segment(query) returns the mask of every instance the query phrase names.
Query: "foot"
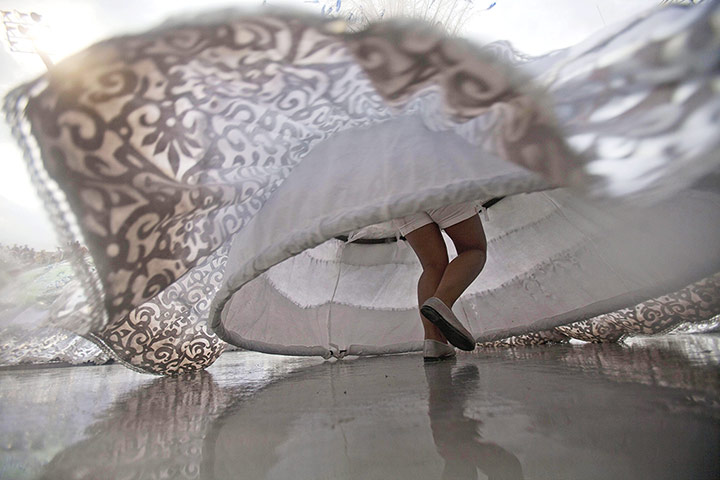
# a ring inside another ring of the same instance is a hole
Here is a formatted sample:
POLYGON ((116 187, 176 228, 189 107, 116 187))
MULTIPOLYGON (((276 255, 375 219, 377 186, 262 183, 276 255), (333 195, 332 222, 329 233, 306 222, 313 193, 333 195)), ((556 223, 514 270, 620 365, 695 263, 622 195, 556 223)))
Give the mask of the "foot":
POLYGON ((474 350, 476 344, 473 336, 460 322, 449 307, 439 299, 435 297, 431 297, 424 303, 420 309, 423 316, 440 329, 447 340, 453 345, 463 350, 468 351, 474 350))
POLYGON ((434 361, 451 358, 455 357, 456 353, 453 347, 445 343, 430 339, 425 339, 423 351, 423 356, 425 361, 434 361))

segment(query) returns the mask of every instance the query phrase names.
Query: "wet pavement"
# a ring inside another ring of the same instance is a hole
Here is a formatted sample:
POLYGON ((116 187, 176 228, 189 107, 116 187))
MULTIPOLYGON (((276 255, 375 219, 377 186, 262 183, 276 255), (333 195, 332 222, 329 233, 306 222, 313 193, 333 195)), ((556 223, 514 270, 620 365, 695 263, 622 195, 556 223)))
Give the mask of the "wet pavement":
POLYGON ((135 373, 119 365, 0 370, 0 479, 196 478, 201 479, 527 479, 720 479, 720 334, 701 334, 633 340, 629 345, 569 345, 476 351, 449 361, 424 364, 420 355, 403 355, 330 362, 314 359, 279 357, 247 352, 228 352, 206 372, 168 379, 135 373))

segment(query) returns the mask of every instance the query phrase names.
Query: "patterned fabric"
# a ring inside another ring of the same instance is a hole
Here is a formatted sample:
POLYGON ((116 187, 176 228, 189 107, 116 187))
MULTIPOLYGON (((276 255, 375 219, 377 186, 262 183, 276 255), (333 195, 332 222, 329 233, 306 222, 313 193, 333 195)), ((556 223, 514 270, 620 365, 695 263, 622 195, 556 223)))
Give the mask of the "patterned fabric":
MULTIPOLYGON (((420 117, 428 130, 454 133, 488 153, 542 175, 548 185, 584 184, 592 193, 629 195, 649 191, 675 192, 706 174, 716 164, 696 161, 717 146, 716 126, 720 99, 711 89, 717 73, 707 55, 717 52, 719 37, 710 27, 718 6, 709 2, 707 9, 689 12, 669 28, 618 57, 613 41, 587 44, 559 55, 533 61, 544 70, 531 85, 532 69, 509 70, 491 48, 484 51, 459 40, 444 37, 422 25, 377 24, 354 34, 339 33, 336 22, 280 14, 211 16, 97 44, 58 65, 46 75, 13 91, 6 99, 6 113, 28 159, 31 175, 53 216, 62 241, 80 241, 88 246, 93 261, 74 261, 77 288, 67 291, 53 308, 53 323, 85 336, 129 366, 149 373, 172 374, 208 367, 223 351, 223 343, 206 327, 211 298, 229 294, 222 283, 230 241, 259 215, 262 207, 310 151, 344 131, 375 125, 404 116, 420 117), (685 174, 676 176, 677 162, 663 162, 655 181, 639 181, 635 174, 655 162, 659 149, 681 159, 685 174), (607 167, 650 150, 654 161, 615 171, 607 167), (582 155, 572 154, 562 133, 582 155), (692 146, 685 140, 692 129, 692 146)), ((312 245, 304 238, 287 250, 296 253, 342 232, 326 232, 312 245)), ((614 34, 634 35, 645 30, 632 23, 614 34)), ((494 196, 519 192, 498 181, 494 196)), ((661 13, 646 20, 649 28, 669 18, 661 13)), ((386 212, 377 212, 376 221, 391 220, 386 212)), ((258 264, 254 276, 270 267, 258 264)))
POLYGON ((595 342, 618 341, 627 336, 638 335, 650 335, 664 333, 683 324, 703 322, 718 314, 720 310, 720 272, 675 292, 648 300, 637 305, 566 326, 556 327, 556 332, 581 340, 595 342))
POLYGON ((39 331, 34 330, 30 332, 21 328, 3 329, 0 333, 2 340, 0 347, 0 365, 18 365, 54 363, 69 364, 105 364, 111 357, 105 353, 95 344, 71 332, 47 327, 39 331))
POLYGON ((497 341, 481 343, 482 347, 501 347, 535 345, 569 342, 570 338, 594 343, 617 342, 634 335, 653 335, 666 333, 679 328, 686 328, 690 325, 705 323, 720 312, 720 272, 677 291, 648 300, 633 306, 549 330, 506 338, 497 341))
POLYGON ((52 324, 52 305, 67 291, 73 289, 72 269, 68 261, 62 261, 46 265, 15 265, 8 269, 6 280, 0 288, 0 366, 24 364, 55 363, 80 364, 85 363, 101 364, 108 361, 109 356, 94 344, 72 332, 58 328, 52 324))
POLYGON ((553 329, 521 335, 513 336, 499 340, 488 342, 482 342, 477 345, 482 348, 497 348, 516 347, 542 345, 548 344, 565 343, 569 342, 569 337, 553 329))
POLYGON ((220 249, 205 262, 162 291, 159 295, 135 308, 122 320, 110 325, 96 336, 123 361, 142 371, 163 374, 173 374, 204 368, 209 365, 223 352, 225 344, 207 330, 205 320, 208 315, 210 301, 219 287, 226 256, 224 249, 220 249))

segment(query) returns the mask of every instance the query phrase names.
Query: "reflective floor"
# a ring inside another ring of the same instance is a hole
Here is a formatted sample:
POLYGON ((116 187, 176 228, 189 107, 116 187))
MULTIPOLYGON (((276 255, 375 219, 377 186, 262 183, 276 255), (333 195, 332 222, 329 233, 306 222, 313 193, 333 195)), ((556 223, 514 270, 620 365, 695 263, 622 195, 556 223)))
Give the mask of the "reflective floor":
POLYGON ((189 478, 210 479, 486 479, 720 479, 720 335, 704 334, 635 340, 628 345, 569 345, 472 352, 450 361, 426 364, 418 354, 333 362, 238 352, 226 354, 206 372, 178 378, 159 378, 135 373, 117 365, 83 367, 0 370, 0 478, 97 479, 189 478))

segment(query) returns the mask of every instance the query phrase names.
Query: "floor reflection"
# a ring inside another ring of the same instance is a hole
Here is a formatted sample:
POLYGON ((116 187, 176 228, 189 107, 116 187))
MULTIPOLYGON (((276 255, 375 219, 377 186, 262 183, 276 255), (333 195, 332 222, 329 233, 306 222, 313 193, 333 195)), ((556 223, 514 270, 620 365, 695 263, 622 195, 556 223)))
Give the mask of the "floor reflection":
POLYGON ((523 480, 522 469, 519 461, 515 455, 494 443, 483 441, 480 431, 483 422, 465 415, 466 400, 478 389, 479 375, 477 366, 472 364, 456 367, 454 359, 449 361, 425 363, 425 373, 429 390, 429 406, 428 410, 433 438, 438 452, 445 462, 441 479, 478 479, 478 469, 491 480, 523 480))
MULTIPOLYGON (((3 412, 16 412, 0 424, 0 437, 26 439, 10 452, 0 450, 1 478, 9 474, 7 458, 44 463, 41 474, 8 478, 87 479, 137 478, 250 479, 442 479, 489 478, 497 479, 578 478, 720 478, 720 385, 717 336, 638 341, 630 345, 570 345, 460 354, 456 360, 424 365, 419 354, 319 363, 240 352, 229 354, 208 372, 173 378, 156 378, 118 389, 113 402, 96 402, 95 397, 106 399, 118 381, 129 374, 120 367, 101 370, 55 369, 50 376, 30 371, 0 372, 3 412), (45 431, 33 428, 28 437, 27 420, 47 412, 44 398, 62 399, 68 388, 88 394, 72 396, 72 402, 57 401, 52 417, 45 417, 45 431), (57 433, 68 429, 84 432, 78 438, 57 433), (6 388, 11 384, 24 386, 19 391, 6 388), (53 439, 52 446, 35 440, 53 439)), ((23 471, 20 462, 13 472, 23 471)))
POLYGON ((538 365, 555 365, 559 368, 572 371, 574 375, 596 376, 610 381, 676 388, 694 392, 712 398, 720 397, 720 334, 701 334, 695 335, 630 338, 626 343, 611 343, 568 345, 558 345, 546 348, 528 348, 500 349, 492 351, 476 351, 479 358, 490 356, 516 362, 527 362, 538 365))
POLYGON ((141 387, 106 412, 105 418, 88 428, 89 437, 57 454, 47 466, 43 479, 95 479, 146 478, 191 479, 198 478, 203 457, 202 441, 217 412, 227 401, 226 393, 221 390, 209 372, 200 372, 180 377, 159 377, 149 385, 141 387))

